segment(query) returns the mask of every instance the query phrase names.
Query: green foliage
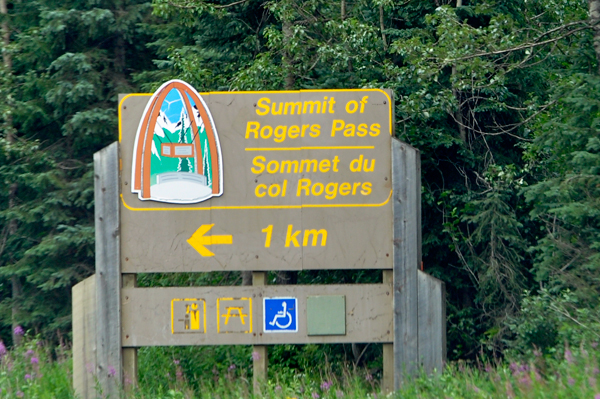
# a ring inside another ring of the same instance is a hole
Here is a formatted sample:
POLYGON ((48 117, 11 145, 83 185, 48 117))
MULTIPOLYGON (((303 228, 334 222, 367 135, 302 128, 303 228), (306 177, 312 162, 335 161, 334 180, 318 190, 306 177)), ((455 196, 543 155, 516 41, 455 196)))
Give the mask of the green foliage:
POLYGON ((537 279, 546 283, 551 290, 573 289, 573 294, 588 302, 591 307, 597 306, 600 299, 600 255, 599 251, 600 233, 600 143, 597 132, 600 112, 599 102, 600 78, 582 74, 569 76, 557 84, 556 93, 557 105, 540 117, 536 138, 529 148, 530 161, 546 174, 545 178, 525 190, 526 197, 533 205, 532 215, 543 221, 538 244, 534 248, 538 261, 535 269, 537 279))
MULTIPOLYGON (((325 365, 311 370, 282 370, 272 375, 255 389, 248 374, 249 354, 233 347, 203 348, 217 351, 213 354, 219 361, 212 369, 202 370, 193 368, 197 361, 187 362, 198 355, 191 352, 200 348, 144 348, 140 354, 140 384, 136 387, 129 386, 121 393, 123 398, 173 399, 194 398, 304 398, 308 399, 373 398, 382 396, 378 381, 368 370, 347 368, 334 372, 325 365)), ((577 346, 565 347, 557 353, 544 355, 538 353, 524 361, 509 361, 496 364, 484 363, 470 366, 462 362, 449 364, 443 373, 429 377, 421 375, 405 383, 400 391, 385 396, 391 398, 503 398, 511 397, 526 398, 592 398, 600 394, 600 387, 597 381, 600 356, 597 340, 577 346)), ((67 360, 70 353, 63 348, 52 350, 36 339, 26 338, 20 346, 0 355, 0 398, 75 398, 71 383, 71 363, 67 360)))
POLYGON ((508 325, 515 337, 510 344, 511 352, 520 355, 526 355, 530 356, 535 353, 539 357, 539 353, 550 354, 563 353, 565 342, 574 347, 579 347, 591 342, 600 342, 600 313, 597 308, 590 307, 588 303, 580 301, 571 291, 565 291, 557 295, 551 293, 547 290, 542 290, 537 294, 526 293, 523 299, 521 313, 509 321, 508 325))
POLYGON ((18 347, 7 352, 0 340, 0 398, 76 398, 72 386, 72 367, 69 351, 61 347, 54 349, 44 345, 39 337, 25 337, 24 342, 18 347))
POLYGON ((1 324, 6 327, 16 323, 54 337, 70 328, 70 299, 72 286, 94 271, 93 187, 92 154, 117 138, 116 110, 117 93, 135 91, 127 79, 136 69, 151 67, 144 43, 146 35, 139 23, 149 17, 149 4, 141 1, 109 2, 93 2, 40 0, 27 2, 14 2, 9 12, 10 43, 7 48, 12 62, 12 68, 1 68, 0 93, 9 100, 0 105, 0 179, 4 184, 0 194, 0 280, 3 287, 15 288, 12 293, 3 291, 0 300, 1 324))
MULTIPOLYGON (((153 90, 170 77, 186 80, 200 90, 267 90, 372 87, 392 89, 395 94, 396 136, 422 151, 423 258, 425 270, 447 283, 449 352, 452 358, 473 358, 479 353, 501 352, 510 338, 521 352, 544 339, 534 337, 547 326, 547 348, 561 346, 563 338, 579 342, 590 338, 582 333, 562 333, 566 322, 555 312, 547 321, 533 317, 534 309, 570 308, 569 314, 596 310, 600 299, 598 202, 600 81, 596 74, 598 55, 594 52, 587 2, 580 0, 465 0, 458 9, 454 1, 423 2, 295 0, 268 1, 182 0, 70 1, 39 0, 13 3, 9 11, 10 41, 4 50, 11 58, 13 66, 0 69, 0 150, 0 285, 0 334, 7 334, 13 322, 54 337, 69 328, 70 286, 94 272, 94 258, 92 154, 117 138, 116 94, 153 90), (522 317, 532 315, 530 324, 522 317)), ((292 375, 291 370, 355 358, 349 346, 316 347, 308 345, 277 347, 274 369, 292 375)), ((241 273, 228 273, 140 275, 140 286, 240 285, 241 273)), ((297 276, 301 284, 381 282, 381 272, 363 271, 304 271, 297 276)), ((217 349, 205 356, 247 365, 247 353, 217 349)), ((187 381, 211 371, 208 362, 184 363, 187 381)), ((360 363, 377 371, 379 351, 369 346, 360 363)), ((158 349, 148 349, 147 355, 159 357, 173 365, 158 349)), ((194 353, 181 349, 181 360, 194 353)))

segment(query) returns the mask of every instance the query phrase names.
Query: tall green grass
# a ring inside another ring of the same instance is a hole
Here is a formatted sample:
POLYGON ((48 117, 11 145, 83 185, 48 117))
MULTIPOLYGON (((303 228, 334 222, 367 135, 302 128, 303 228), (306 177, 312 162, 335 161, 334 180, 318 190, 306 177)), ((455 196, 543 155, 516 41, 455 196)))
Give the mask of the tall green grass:
MULTIPOLYGON (((247 347, 214 347, 197 362, 204 365, 213 363, 213 367, 196 368, 193 360, 194 350, 190 348, 147 348, 140 351, 140 368, 139 385, 123 387, 122 397, 130 399, 253 398, 287 399, 292 398, 322 399, 357 398, 526 398, 579 398, 600 399, 599 370, 600 349, 596 342, 573 348, 565 347, 556 356, 544 356, 537 354, 519 361, 493 363, 479 362, 475 364, 455 363, 448 365, 443 374, 430 377, 423 375, 406 382, 400 391, 390 394, 381 392, 378 379, 365 369, 355 368, 348 364, 332 366, 325 364, 320 369, 300 370, 287 367, 274 366, 268 380, 261 384, 256 390, 252 388, 251 355, 247 347)), ((26 337, 20 346, 8 350, 0 345, 0 398, 74 398, 70 353, 63 347, 49 348, 36 339, 26 337)))

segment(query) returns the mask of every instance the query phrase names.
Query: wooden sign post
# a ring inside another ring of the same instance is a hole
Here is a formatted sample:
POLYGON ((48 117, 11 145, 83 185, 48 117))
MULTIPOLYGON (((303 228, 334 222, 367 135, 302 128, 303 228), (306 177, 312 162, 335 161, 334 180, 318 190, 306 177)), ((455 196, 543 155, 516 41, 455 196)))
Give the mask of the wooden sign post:
MULTIPOLYGON (((97 316, 93 339, 74 334, 74 344, 96 342, 96 359, 91 359, 103 392, 114 394, 118 387, 136 382, 137 366, 136 348, 141 346, 242 344, 254 346, 255 376, 266 376, 268 345, 291 343, 334 343, 371 342, 384 344, 384 390, 398 389, 405 376, 415 375, 421 367, 428 371, 441 370, 445 356, 444 284, 418 270, 421 261, 420 200, 420 163, 418 150, 393 139, 393 106, 391 93, 376 89, 281 92, 199 93, 182 81, 166 82, 155 94, 122 95, 119 107, 119 142, 95 154, 97 254, 94 309, 74 309, 74 326, 92 312, 97 316), (266 270, 308 270, 313 269, 383 269, 383 284, 363 285, 265 286, 266 270), (253 271, 253 286, 238 287, 136 288, 136 273, 231 271, 253 271)), ((77 393, 86 398, 88 382, 79 375, 74 376, 77 393)), ((89 293, 90 284, 74 290, 74 303, 89 293)))

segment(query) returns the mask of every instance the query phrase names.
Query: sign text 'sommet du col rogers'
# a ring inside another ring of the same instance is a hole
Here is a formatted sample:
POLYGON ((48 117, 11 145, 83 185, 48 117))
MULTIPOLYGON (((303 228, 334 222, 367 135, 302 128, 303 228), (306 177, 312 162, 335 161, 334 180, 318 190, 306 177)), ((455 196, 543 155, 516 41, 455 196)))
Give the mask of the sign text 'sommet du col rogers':
POLYGON ((271 270, 392 268, 391 146, 392 104, 389 94, 379 89, 264 92, 217 92, 200 94, 185 82, 175 80, 166 83, 153 94, 129 94, 121 99, 119 108, 121 173, 121 256, 123 273, 243 270, 271 270))

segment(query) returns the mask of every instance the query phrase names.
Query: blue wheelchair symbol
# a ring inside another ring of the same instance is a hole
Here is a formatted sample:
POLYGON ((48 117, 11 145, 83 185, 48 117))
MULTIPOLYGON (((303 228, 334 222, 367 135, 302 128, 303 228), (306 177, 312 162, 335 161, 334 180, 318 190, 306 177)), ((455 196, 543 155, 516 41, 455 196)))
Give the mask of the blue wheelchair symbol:
POLYGON ((297 317, 297 298, 289 298, 264 298, 263 327, 264 332, 298 332, 297 317))

